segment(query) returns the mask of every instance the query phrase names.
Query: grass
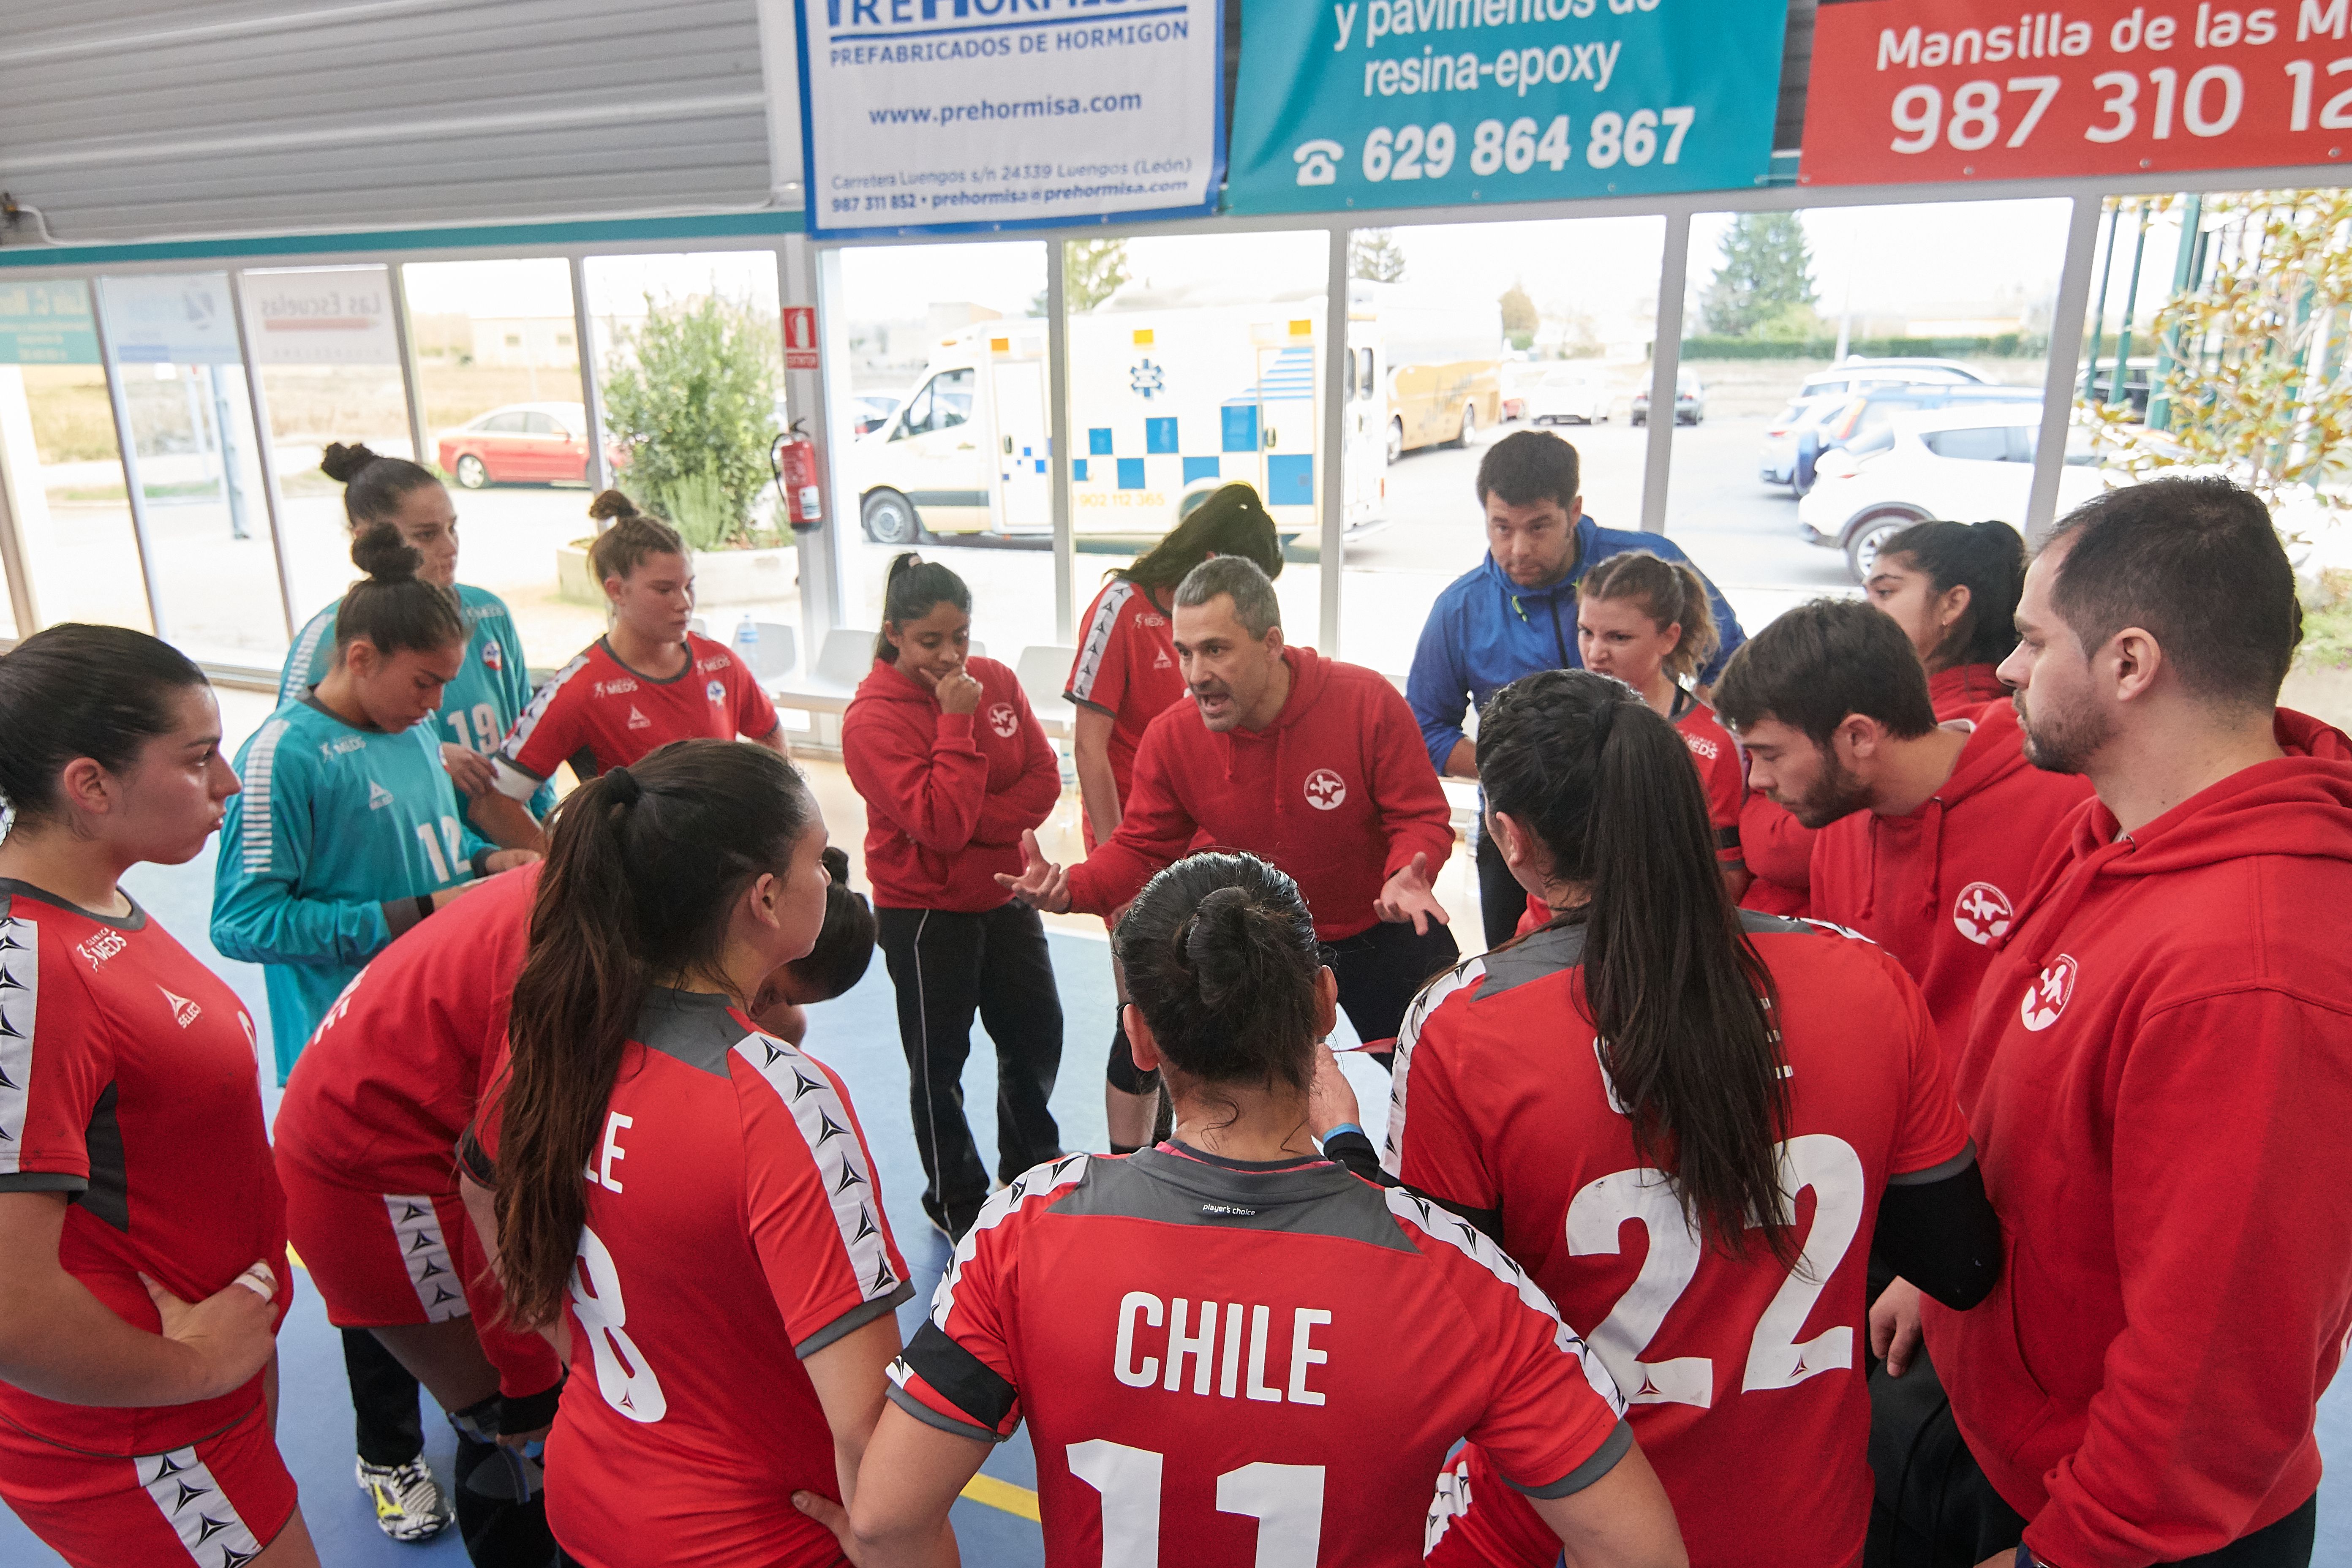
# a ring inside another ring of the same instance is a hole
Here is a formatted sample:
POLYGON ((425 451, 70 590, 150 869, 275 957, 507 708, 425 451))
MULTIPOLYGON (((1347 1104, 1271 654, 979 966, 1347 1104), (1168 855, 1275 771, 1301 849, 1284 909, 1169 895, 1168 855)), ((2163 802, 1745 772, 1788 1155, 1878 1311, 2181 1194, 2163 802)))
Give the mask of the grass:
POLYGON ((2352 571, 2332 571, 2323 574, 2318 592, 2312 594, 2305 607, 2304 637, 2297 650, 2296 665, 2307 668, 2352 667, 2352 571))

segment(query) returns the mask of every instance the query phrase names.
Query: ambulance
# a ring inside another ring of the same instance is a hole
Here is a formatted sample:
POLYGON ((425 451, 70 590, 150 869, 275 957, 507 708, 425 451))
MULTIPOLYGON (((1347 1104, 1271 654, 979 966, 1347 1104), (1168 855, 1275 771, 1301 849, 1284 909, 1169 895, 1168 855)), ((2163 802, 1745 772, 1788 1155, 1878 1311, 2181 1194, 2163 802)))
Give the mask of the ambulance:
MULTIPOLYGON (((1324 293, 1240 302, 1231 283, 1177 289, 1131 285, 1069 321, 1073 526, 1076 537, 1147 546, 1171 527, 1185 492, 1242 479, 1257 489, 1286 540, 1318 534, 1325 388, 1324 293)), ((846 462, 866 537, 886 544, 909 544, 928 536, 1050 537, 1053 521, 1046 322, 1034 318, 983 321, 938 338, 914 388, 887 419, 849 445, 846 462)), ((1384 521, 1385 468, 1397 445, 1397 385, 1419 386, 1420 366, 1390 366, 1383 326, 1385 285, 1352 285, 1342 399, 1344 523, 1352 533, 1384 521)), ((1454 432, 1495 417, 1498 327, 1486 337, 1485 386, 1445 406, 1454 432)), ((1436 341, 1424 319, 1408 312, 1416 340, 1436 341)), ((1458 383, 1476 377, 1456 367, 1440 372, 1458 383)))

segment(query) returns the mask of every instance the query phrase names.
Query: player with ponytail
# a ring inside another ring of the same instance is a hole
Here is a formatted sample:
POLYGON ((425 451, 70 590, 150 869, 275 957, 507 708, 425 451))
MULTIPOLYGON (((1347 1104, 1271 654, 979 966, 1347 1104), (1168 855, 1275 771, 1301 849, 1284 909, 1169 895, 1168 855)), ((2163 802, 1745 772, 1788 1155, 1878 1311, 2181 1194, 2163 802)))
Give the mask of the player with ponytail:
POLYGON ((2007 522, 1933 521, 1916 524, 1889 538, 1881 547, 1864 592, 1868 600, 1902 625, 1928 675, 1931 700, 1938 722, 1952 719, 2009 694, 1995 670, 2019 641, 2012 623, 2022 590, 2025 566, 2023 540, 2007 522))
MULTIPOLYGON (((525 655, 510 611, 499 595, 457 581, 459 555, 457 513, 448 491, 433 470, 405 458, 380 456, 363 444, 334 443, 326 447, 320 469, 342 485, 346 521, 353 537, 388 527, 421 556, 416 576, 456 594, 467 630, 467 647, 457 673, 446 686, 431 724, 444 761, 467 805, 467 816, 480 833, 509 847, 529 847, 537 843, 537 822, 553 804, 552 791, 540 791, 524 803, 509 804, 495 793, 489 756, 529 702, 531 689, 525 655)), ((318 612, 297 634, 279 679, 278 702, 295 700, 329 672, 339 643, 337 602, 318 612)))
MULTIPOLYGON (((387 522, 357 536, 351 557, 365 574, 335 608, 333 663, 317 682, 289 697, 237 753, 236 771, 247 787, 221 833, 211 927, 214 943, 226 957, 264 964, 278 1080, 285 1082, 305 1044, 365 964, 398 936, 470 889, 476 879, 537 858, 534 851, 501 848, 471 827, 427 720, 440 710, 447 685, 460 676, 473 645, 458 595, 419 574, 426 558, 387 522)), ((441 1531, 450 1515, 424 1458, 415 1380, 363 1327, 344 1329, 345 1358, 358 1418, 358 1482, 373 1498, 379 1525, 395 1540, 421 1541, 441 1531)))
POLYGON ((781 755, 789 755, 780 720, 754 675, 729 648, 691 630, 695 601, 693 559, 677 531, 641 511, 625 492, 611 489, 595 495, 587 510, 602 529, 589 550, 589 566, 606 596, 612 628, 568 663, 531 700, 496 752, 496 788, 515 801, 533 795, 567 762, 579 780, 635 761, 669 742, 693 737, 746 738, 781 755))
POLYGON ((858 1563, 879 1568, 939 1562, 951 1503, 995 1444, 1030 1423, 1047 1561, 1247 1568, 1254 1563, 1405 1563, 1422 1560, 1430 1495, 1450 1447, 1465 1434, 1487 1447, 1551 1543, 1584 1568, 1679 1568, 1686 1562, 1664 1494, 1626 1425, 1615 1387, 1546 1300, 1486 1238, 1394 1182, 1362 1179, 1319 1153, 1308 1133, 1313 1095, 1339 1071, 1320 1040, 1336 1024, 1339 987, 1296 883, 1255 857, 1211 851, 1178 861, 1145 884, 1114 936, 1131 996, 1122 1015, 1138 1066, 1162 1073, 1176 1108, 1172 1139, 1130 1156, 1070 1155, 1031 1170, 987 1202, 896 1367, 849 1515, 858 1563))
MULTIPOLYGON (((2000 1239, 1919 993, 1887 954, 1859 938, 1735 909, 1717 873, 1704 796, 1681 734, 1625 687, 1586 671, 1525 677, 1490 700, 1478 731, 1488 823, 1516 878, 1553 912, 1550 923, 1434 981, 1410 1010, 1398 1054, 1386 1166, 1486 1227, 1555 1300, 1633 1399, 1631 1421, 1671 1495, 1695 1561, 1787 1568, 1859 1558, 1872 1502, 1863 1334, 1865 1258, 1874 1245, 1937 1299, 1962 1308, 1983 1297, 2000 1268, 2000 1239)), ((1558 1545, 1475 1449, 1466 1470, 1472 1503, 1429 1559, 1439 1563, 1550 1563, 1558 1545)))
POLYGON ((511 1066, 458 1148, 478 1220, 491 1212, 497 1268, 514 1323, 551 1330, 569 1346, 572 1368, 548 1441, 548 1518, 558 1542, 583 1568, 751 1562, 803 1568, 840 1563, 835 1541, 792 1496, 848 1502, 898 1338, 893 1309, 911 1295, 857 1120, 837 1076, 748 1016, 770 975, 811 952, 828 914, 824 827, 805 785, 789 763, 766 749, 701 738, 675 743, 582 785, 557 810, 508 1026, 511 1066))

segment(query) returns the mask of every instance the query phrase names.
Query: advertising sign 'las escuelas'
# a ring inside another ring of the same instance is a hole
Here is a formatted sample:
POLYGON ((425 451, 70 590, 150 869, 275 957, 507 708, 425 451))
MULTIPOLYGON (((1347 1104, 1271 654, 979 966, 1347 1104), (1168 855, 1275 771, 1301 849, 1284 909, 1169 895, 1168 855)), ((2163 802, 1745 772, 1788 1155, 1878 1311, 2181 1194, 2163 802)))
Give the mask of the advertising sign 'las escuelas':
POLYGON ((1825 0, 1818 13, 1800 179, 1802 184, 1881 184, 2352 163, 2352 0, 2288 0, 2246 5, 2232 0, 2081 0, 2060 8, 2024 8, 2009 0, 1825 0))
POLYGON ((1244 38, 1226 205, 1234 213, 1332 211, 1533 201, 1752 186, 1768 174, 1785 26, 1785 0, 1244 0, 1244 38))
POLYGON ((805 0, 797 5, 809 231, 821 237, 968 231, 1206 214, 1213 209, 1223 167, 1222 0, 805 0))

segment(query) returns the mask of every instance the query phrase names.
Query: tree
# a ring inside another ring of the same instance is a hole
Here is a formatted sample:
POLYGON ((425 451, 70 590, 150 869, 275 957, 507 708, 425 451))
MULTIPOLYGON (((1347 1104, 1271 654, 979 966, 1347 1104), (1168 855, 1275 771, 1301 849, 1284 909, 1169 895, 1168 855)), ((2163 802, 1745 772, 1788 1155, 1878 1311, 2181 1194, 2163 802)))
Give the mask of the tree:
POLYGON ((1763 323, 1780 319, 1798 307, 1812 308, 1817 301, 1811 268, 1811 259, 1800 217, 1792 212, 1745 213, 1735 216, 1721 243, 1721 260, 1702 300, 1702 313, 1707 332, 1726 336, 1748 336, 1763 323))
POLYGON ((772 318, 710 295, 678 304, 657 304, 649 294, 647 319, 607 363, 604 395, 605 421, 612 437, 630 448, 625 481, 647 510, 672 521, 694 549, 711 549, 743 540, 754 502, 770 479, 769 452, 775 437, 776 329, 772 318))
POLYGON ((1399 282, 1404 279, 1406 268, 1406 257, 1389 228, 1352 230, 1349 242, 1349 276, 1353 279, 1380 282, 1399 282))
POLYGON ((1513 286, 1499 297, 1498 302, 1504 335, 1514 349, 1524 350, 1530 346, 1540 325, 1540 316, 1534 302, 1525 290, 1521 280, 1515 280, 1513 286))
POLYGON ((1067 309, 1073 312, 1093 310, 1131 279, 1127 267, 1126 242, 1123 238, 1066 241, 1065 250, 1065 293, 1067 309))
MULTIPOLYGON (((2114 453, 2109 465, 2143 477, 2178 467, 2221 468, 2273 506, 2293 499, 2337 511, 2348 505, 2342 485, 2352 439, 2352 370, 2340 345, 2347 308, 2352 308, 2352 192, 2332 189, 2258 192, 2205 197, 2201 220, 2213 260, 2209 276, 2165 303, 2150 325, 2162 352, 2148 426, 2137 424, 2131 402, 2076 403, 2077 415, 2114 453)), ((2168 196, 2116 199, 2157 213, 2179 199, 2168 196)))

